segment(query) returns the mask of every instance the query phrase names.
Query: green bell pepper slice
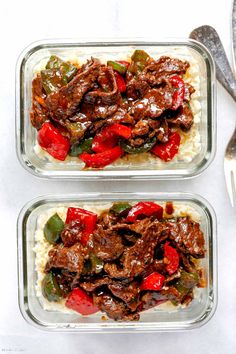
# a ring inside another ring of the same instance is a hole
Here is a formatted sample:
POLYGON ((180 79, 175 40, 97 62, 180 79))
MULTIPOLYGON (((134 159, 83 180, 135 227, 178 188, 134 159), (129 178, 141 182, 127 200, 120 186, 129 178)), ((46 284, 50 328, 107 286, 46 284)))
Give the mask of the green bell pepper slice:
MULTIPOLYGON (((181 274, 180 278, 177 280, 174 286, 178 290, 181 295, 181 299, 182 299, 197 285, 199 281, 199 277, 197 273, 198 272, 193 273, 189 273, 185 271, 182 271, 181 274)), ((177 304, 174 300, 173 304, 175 305, 177 304)))
POLYGON ((60 87, 64 86, 65 84, 60 73, 58 73, 58 70, 55 70, 47 69, 41 71, 42 84, 45 91, 47 95, 48 95, 53 92, 57 91, 60 87))
POLYGON ((44 227, 44 236, 47 241, 51 244, 55 244, 59 241, 61 232, 64 228, 64 223, 57 213, 54 214, 54 215, 49 218, 44 227))
POLYGON ((199 276, 198 276, 197 272, 193 273, 189 273, 185 271, 183 271, 182 270, 181 275, 178 281, 184 288, 191 289, 198 284, 199 280, 199 276))
POLYGON ((92 137, 89 138, 84 140, 80 143, 74 143, 71 147, 69 152, 69 156, 73 157, 77 157, 84 152, 86 152, 90 153, 92 150, 91 151, 93 139, 92 137))
POLYGON ((56 91, 61 87, 66 85, 73 78, 77 71, 77 67, 70 63, 65 62, 56 56, 51 56, 46 66, 46 69, 41 71, 42 83, 44 89, 47 94, 49 94, 56 91))
POLYGON ((73 78, 77 71, 78 70, 76 66, 69 62, 66 62, 62 60, 58 57, 54 55, 52 55, 49 60, 46 66, 46 69, 55 69, 59 70, 61 74, 63 79, 66 83, 66 84, 73 78))
POLYGON ((131 58, 131 63, 128 69, 132 74, 137 75, 141 73, 147 64, 150 58, 150 56, 143 50, 135 50, 131 58))
POLYGON ((127 69, 128 68, 124 65, 118 62, 114 61, 107 61, 107 65, 111 67, 116 71, 122 75, 124 75, 126 73, 127 69))
POLYGON ((55 302, 59 301, 62 297, 62 293, 60 288, 56 280, 56 279, 55 275, 51 272, 47 274, 46 274, 42 281, 42 293, 45 298, 49 301, 51 302, 55 302))
POLYGON ((110 209, 110 212, 112 212, 116 215, 118 216, 124 212, 126 210, 131 208, 132 207, 130 203, 126 202, 115 202, 110 209))

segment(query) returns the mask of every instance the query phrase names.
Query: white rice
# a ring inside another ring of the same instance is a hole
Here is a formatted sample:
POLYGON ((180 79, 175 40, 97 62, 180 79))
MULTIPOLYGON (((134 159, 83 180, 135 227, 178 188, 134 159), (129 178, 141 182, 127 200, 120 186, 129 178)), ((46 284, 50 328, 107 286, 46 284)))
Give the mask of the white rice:
MULTIPOLYGON (((199 128, 201 119, 201 107, 200 84, 200 69, 199 64, 196 58, 194 58, 190 51, 186 47, 185 51, 181 50, 181 54, 176 50, 172 52, 165 52, 158 55, 151 55, 157 60, 161 55, 165 55, 184 60, 188 60, 190 66, 184 77, 184 81, 190 84, 194 87, 195 91, 191 96, 190 104, 194 117, 194 123, 188 132, 183 132, 180 128, 178 131, 181 137, 181 141, 179 151, 171 161, 166 162, 150 153, 132 154, 126 154, 124 157, 120 158, 113 163, 103 169, 118 167, 122 167, 124 168, 132 166, 137 166, 145 168, 151 165, 153 169, 165 169, 168 165, 172 165, 179 162, 188 163, 192 161, 201 151, 201 137, 199 132, 199 128)), ((39 146, 37 142, 35 144, 34 150, 36 154, 40 159, 61 165, 75 165, 79 168, 83 168, 84 164, 81 160, 76 157, 67 156, 64 162, 55 159, 39 146)), ((41 62, 36 71, 38 71, 45 67, 46 63, 41 62)), ((64 60, 73 60, 73 57, 69 57, 64 60)), ((102 56, 98 57, 102 62, 102 56)), ((104 63, 105 61, 107 58, 104 58, 104 63)))
MULTIPOLYGON (((35 268, 37 275, 37 279, 35 287, 37 296, 44 310, 51 311, 57 311, 65 313, 73 313, 75 312, 65 307, 65 298, 58 302, 49 302, 42 294, 42 281, 45 275, 44 270, 46 264, 48 260, 48 252, 53 246, 46 241, 45 239, 43 230, 46 223, 49 218, 56 213, 57 213, 63 221, 65 221, 68 207, 64 206, 57 206, 59 207, 49 209, 38 217, 37 223, 37 227, 35 233, 35 245, 33 249, 35 253, 35 268)), ((174 212, 173 217, 179 217, 189 215, 195 222, 200 222, 200 215, 194 208, 189 205, 180 204, 176 204, 174 207, 174 212)), ((109 209, 113 203, 107 203, 102 205, 98 206, 90 204, 72 204, 68 205, 82 208, 93 212, 99 215, 105 210, 109 209)), ((168 308, 168 310, 175 310, 178 308, 172 305, 168 302, 157 307, 163 309, 168 308)), ((163 205, 161 202, 157 204, 163 205)))

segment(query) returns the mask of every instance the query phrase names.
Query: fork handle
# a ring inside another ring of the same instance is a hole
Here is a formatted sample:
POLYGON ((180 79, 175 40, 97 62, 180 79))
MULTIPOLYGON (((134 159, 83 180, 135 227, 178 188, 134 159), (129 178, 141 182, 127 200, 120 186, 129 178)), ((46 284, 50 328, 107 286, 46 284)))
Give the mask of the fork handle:
POLYGON ((233 55, 234 61, 234 70, 236 67, 236 0, 234 0, 233 4, 232 13, 231 23, 232 27, 232 35, 233 47, 233 51, 234 57, 233 55))
POLYGON ((235 77, 229 63, 223 46, 219 36, 215 29, 210 26, 206 25, 198 28, 191 32, 190 38, 197 40, 206 46, 210 52, 214 59, 216 66, 216 75, 218 80, 233 98, 236 102, 236 82, 235 77))

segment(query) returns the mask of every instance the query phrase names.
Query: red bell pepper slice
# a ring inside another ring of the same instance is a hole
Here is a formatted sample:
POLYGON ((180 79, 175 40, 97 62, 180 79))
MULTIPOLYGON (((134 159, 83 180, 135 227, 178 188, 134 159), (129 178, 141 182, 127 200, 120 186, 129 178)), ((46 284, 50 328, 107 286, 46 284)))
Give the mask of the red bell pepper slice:
POLYGON ((167 262, 166 270, 167 270, 170 275, 171 275, 174 273, 175 273, 179 266, 179 257, 178 253, 175 248, 171 247, 169 244, 169 242, 166 242, 164 246, 164 254, 165 262, 167 262))
POLYGON ((37 139, 40 146, 47 151, 50 155, 59 160, 64 161, 68 153, 70 148, 70 144, 69 139, 63 136, 58 129, 54 127, 51 123, 47 122, 45 122, 42 127, 38 132, 38 134, 37 139))
POLYGON ((144 278, 140 286, 140 290, 152 290, 157 291, 162 289, 165 279, 165 278, 162 274, 155 272, 153 272, 148 276, 144 278))
POLYGON ((134 222, 141 216, 147 216, 156 215, 158 219, 161 219, 163 216, 163 208, 159 205, 153 202, 140 202, 136 204, 130 209, 130 210, 126 219, 126 222, 134 222))
POLYGON ((122 93, 126 91, 126 84, 124 79, 118 72, 114 71, 115 79, 117 84, 118 90, 122 93))
POLYGON ((169 138, 168 142, 164 143, 157 143, 151 150, 152 154, 153 153, 161 159, 167 162, 168 161, 172 160, 174 156, 178 153, 180 142, 181 139, 179 134, 176 132, 169 134, 169 138))
POLYGON ((95 136, 93 140, 92 147, 93 151, 97 152, 98 153, 103 152, 112 148, 116 146, 118 142, 118 136, 128 139, 131 137, 131 128, 121 124, 115 123, 105 127, 95 136))
POLYGON ((117 135, 126 139, 128 139, 131 137, 132 129, 130 127, 117 123, 113 123, 115 124, 110 125, 110 129, 117 135))
POLYGON ((85 152, 83 153, 79 156, 82 161, 86 164, 86 167, 99 168, 105 167, 106 166, 110 164, 122 156, 123 152, 123 151, 120 146, 117 146, 113 148, 96 154, 89 154, 85 152))
POLYGON ((90 315, 95 313, 99 311, 98 307, 93 304, 93 300, 91 296, 89 296, 86 292, 79 288, 74 288, 67 299, 65 306, 83 315, 90 315))
POLYGON ((95 136, 93 140, 92 146, 92 150, 97 153, 100 153, 111 149, 117 145, 118 139, 115 133, 111 130, 110 126, 106 126, 97 134, 95 136))
POLYGON ((171 77, 170 77, 169 81, 175 89, 175 91, 172 97, 172 105, 171 109, 175 110, 177 109, 183 104, 185 92, 185 84, 183 80, 180 76, 175 75, 171 77))
POLYGON ((96 227, 97 217, 98 216, 94 213, 81 208, 69 207, 67 211, 66 224, 70 224, 73 221, 79 221, 83 226, 83 234, 80 241, 82 245, 86 245, 89 238, 89 235, 92 234, 96 227))

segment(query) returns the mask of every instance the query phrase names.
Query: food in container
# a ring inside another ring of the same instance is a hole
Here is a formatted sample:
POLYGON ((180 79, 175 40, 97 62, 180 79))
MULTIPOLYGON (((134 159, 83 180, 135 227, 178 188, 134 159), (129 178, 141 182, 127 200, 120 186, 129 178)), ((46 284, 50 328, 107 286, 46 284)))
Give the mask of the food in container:
POLYGON ((77 312, 82 315, 89 315, 101 311, 108 317, 117 321, 138 321, 142 312, 159 305, 168 302, 174 306, 188 306, 194 298, 194 293, 197 287, 204 287, 206 282, 200 261, 205 255, 205 244, 204 235, 198 222, 193 220, 187 211, 184 216, 179 216, 179 211, 175 212, 175 207, 170 200, 162 206, 152 201, 140 201, 134 204, 127 201, 113 202, 99 213, 91 207, 90 210, 78 207, 59 208, 53 211, 49 210, 50 216, 44 225, 40 226, 36 233, 38 240, 35 247, 36 257, 36 264, 40 263, 38 274, 37 291, 44 296, 43 302, 50 302, 52 307, 55 303, 77 312), (44 251, 45 265, 41 264, 41 255, 44 251))
POLYGON ((191 128, 194 123, 194 116, 191 106, 191 97, 196 89, 183 78, 190 78, 191 83, 195 77, 191 77, 192 69, 189 62, 167 56, 162 56, 155 60, 144 50, 136 49, 127 61, 121 60, 102 62, 98 59, 93 57, 81 65, 76 65, 69 61, 64 61, 55 55, 51 56, 44 69, 37 73, 32 83, 32 97, 31 124, 38 130, 37 139, 39 146, 56 160, 63 161, 69 156, 76 157, 85 164, 85 168, 102 168, 124 158, 129 161, 129 155, 139 156, 146 152, 148 155, 155 156, 165 162, 171 161, 178 152, 181 141, 181 134, 185 133, 186 140, 191 139, 191 128))
POLYGON ((46 43, 31 50, 19 62, 21 94, 18 98, 21 109, 18 113, 18 154, 21 162, 34 173, 43 177, 96 178, 167 178, 186 177, 195 175, 207 167, 214 155, 215 126, 214 117, 214 66, 208 53, 196 42, 189 41, 185 43, 162 43, 98 44, 94 46, 73 43, 61 45, 46 43), (81 86, 84 76, 86 85, 81 86))
POLYGON ((19 233, 20 277, 20 301, 21 311, 28 320, 45 328, 85 330, 99 329, 119 330, 121 323, 123 329, 155 330, 192 328, 206 322, 213 314, 216 302, 215 253, 215 226, 214 215, 205 202, 187 195, 167 195, 129 194, 107 195, 98 196, 92 195, 57 198, 50 197, 36 201, 25 209, 19 218, 19 231, 23 227, 24 240, 19 233), (23 288, 26 295, 23 299, 23 288))

